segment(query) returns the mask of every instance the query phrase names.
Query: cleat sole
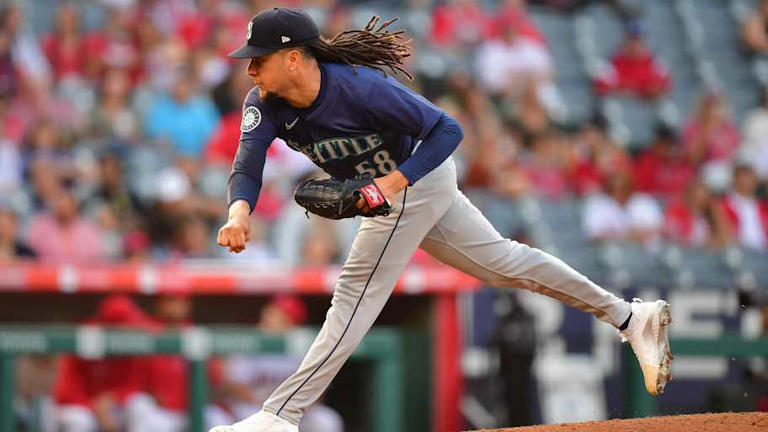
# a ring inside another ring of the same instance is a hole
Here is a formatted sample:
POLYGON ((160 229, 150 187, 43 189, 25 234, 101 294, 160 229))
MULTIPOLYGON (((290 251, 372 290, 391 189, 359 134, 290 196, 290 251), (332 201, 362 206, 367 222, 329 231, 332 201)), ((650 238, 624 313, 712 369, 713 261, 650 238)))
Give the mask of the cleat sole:
POLYGON ((671 352, 668 336, 668 327, 672 321, 669 304, 665 302, 661 302, 660 307, 660 325, 659 342, 662 347, 662 355, 656 376, 655 392, 651 392, 651 394, 659 394, 663 393, 666 385, 671 379, 671 375, 670 371, 672 359, 674 358, 671 352))

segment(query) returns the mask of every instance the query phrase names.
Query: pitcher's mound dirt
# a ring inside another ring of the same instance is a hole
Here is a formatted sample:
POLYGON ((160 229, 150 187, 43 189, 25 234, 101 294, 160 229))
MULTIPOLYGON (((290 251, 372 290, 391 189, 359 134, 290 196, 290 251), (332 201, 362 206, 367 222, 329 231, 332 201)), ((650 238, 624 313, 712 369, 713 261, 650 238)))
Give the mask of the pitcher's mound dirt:
POLYGON ((514 428, 478 431, 479 432, 608 432, 736 432, 768 431, 768 413, 760 412, 749 412, 747 413, 722 413, 656 417, 633 419, 601 421, 552 425, 520 427, 514 428))

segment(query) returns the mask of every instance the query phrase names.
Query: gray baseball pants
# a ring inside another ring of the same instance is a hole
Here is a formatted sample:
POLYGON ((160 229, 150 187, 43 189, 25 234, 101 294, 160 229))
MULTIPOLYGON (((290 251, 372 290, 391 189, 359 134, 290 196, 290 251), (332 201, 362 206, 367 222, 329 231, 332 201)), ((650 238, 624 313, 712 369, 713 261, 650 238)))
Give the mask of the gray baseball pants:
POLYGON ((443 262, 496 287, 525 288, 554 298, 618 327, 627 319, 630 313, 629 304, 598 286, 557 258, 537 249, 503 238, 486 219, 457 188, 456 169, 452 157, 395 198, 395 209, 389 216, 364 219, 336 284, 332 301, 322 328, 297 371, 277 388, 264 404, 263 409, 298 425, 304 409, 310 405, 322 394, 377 318, 388 299, 396 282, 415 251, 419 247, 443 262))

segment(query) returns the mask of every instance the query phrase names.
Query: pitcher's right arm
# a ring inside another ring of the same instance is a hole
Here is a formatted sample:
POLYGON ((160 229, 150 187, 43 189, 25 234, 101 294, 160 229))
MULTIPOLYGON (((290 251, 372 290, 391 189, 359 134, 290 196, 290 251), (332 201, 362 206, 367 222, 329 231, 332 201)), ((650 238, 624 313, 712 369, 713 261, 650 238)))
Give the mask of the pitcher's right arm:
POLYGON ((218 231, 217 242, 220 246, 228 247, 230 252, 238 253, 245 249, 246 244, 250 237, 250 230, 249 217, 256 205, 262 184, 262 178, 267 149, 276 136, 276 128, 261 104, 258 95, 258 89, 254 88, 249 92, 243 107, 243 117, 241 121, 241 134, 239 144, 228 183, 228 197, 229 209, 228 222, 218 231))

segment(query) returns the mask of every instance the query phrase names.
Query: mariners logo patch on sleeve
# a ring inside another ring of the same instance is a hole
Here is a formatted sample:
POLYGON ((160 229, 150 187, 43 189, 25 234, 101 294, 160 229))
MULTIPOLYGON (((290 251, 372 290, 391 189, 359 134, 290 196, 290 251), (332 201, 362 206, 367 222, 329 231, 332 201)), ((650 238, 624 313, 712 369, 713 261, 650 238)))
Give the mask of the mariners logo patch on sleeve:
POLYGON ((249 106, 244 110, 240 128, 242 132, 249 132, 253 130, 260 124, 261 118, 261 114, 257 107, 249 106))

